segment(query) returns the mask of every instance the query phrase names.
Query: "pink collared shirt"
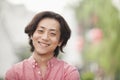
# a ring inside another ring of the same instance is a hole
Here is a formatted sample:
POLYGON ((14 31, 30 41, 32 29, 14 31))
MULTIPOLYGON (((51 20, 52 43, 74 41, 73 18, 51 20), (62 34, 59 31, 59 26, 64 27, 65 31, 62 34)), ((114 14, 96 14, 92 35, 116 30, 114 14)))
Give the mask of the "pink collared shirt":
POLYGON ((74 67, 66 63, 65 62, 54 57, 48 62, 48 66, 46 74, 44 78, 42 78, 40 69, 39 68, 37 65, 36 61, 32 58, 34 57, 30 57, 30 58, 23 61, 14 65, 12 68, 7 71, 5 78, 5 80, 80 80, 79 74, 78 70, 74 67))

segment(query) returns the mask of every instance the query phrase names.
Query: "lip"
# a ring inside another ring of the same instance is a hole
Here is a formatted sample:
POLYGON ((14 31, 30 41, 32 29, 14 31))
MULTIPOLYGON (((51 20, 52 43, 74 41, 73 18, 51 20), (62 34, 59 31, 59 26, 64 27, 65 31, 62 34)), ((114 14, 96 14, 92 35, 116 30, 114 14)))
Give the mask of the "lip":
POLYGON ((50 44, 43 42, 38 41, 38 43, 39 43, 41 47, 48 47, 50 44))

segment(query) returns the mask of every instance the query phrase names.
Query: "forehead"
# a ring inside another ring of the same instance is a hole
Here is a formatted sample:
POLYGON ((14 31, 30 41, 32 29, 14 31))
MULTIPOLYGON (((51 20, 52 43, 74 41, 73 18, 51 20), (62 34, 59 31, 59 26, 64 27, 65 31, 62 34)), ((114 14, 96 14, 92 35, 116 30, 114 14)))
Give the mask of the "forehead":
POLYGON ((59 30, 60 29, 60 25, 58 21, 52 18, 45 18, 41 20, 38 24, 38 28, 46 29, 53 30, 59 30))

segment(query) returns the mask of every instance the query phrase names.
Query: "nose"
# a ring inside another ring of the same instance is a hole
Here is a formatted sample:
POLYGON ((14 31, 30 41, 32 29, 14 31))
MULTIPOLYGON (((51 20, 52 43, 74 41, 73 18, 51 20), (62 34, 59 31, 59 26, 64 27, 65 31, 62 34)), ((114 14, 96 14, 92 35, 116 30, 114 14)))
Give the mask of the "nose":
POLYGON ((49 37, 47 32, 46 32, 42 35, 42 39, 47 41, 48 39, 49 41, 49 37))

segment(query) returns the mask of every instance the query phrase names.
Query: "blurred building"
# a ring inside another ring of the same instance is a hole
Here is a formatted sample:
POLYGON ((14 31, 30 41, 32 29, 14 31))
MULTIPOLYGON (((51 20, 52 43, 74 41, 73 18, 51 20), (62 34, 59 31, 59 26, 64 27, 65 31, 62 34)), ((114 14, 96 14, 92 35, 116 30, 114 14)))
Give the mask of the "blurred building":
POLYGON ((28 18, 31 18, 33 14, 34 13, 27 10, 26 9, 24 6, 25 5, 14 5, 4 0, 0 0, 0 77, 3 78, 7 69, 11 67, 10 66, 16 62, 17 62, 18 59, 17 58, 14 49, 15 51, 15 49, 18 44, 23 44, 26 42, 24 41, 28 39, 24 38, 26 37, 24 33, 24 28, 28 21, 29 20, 31 20, 28 18), (24 34, 21 34, 22 33, 24 34))

